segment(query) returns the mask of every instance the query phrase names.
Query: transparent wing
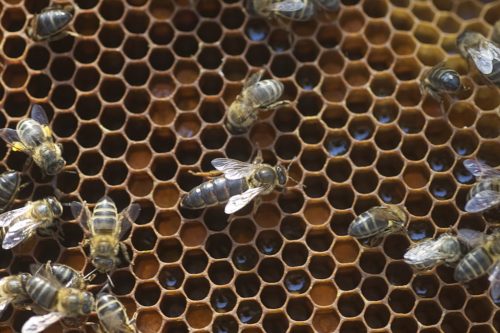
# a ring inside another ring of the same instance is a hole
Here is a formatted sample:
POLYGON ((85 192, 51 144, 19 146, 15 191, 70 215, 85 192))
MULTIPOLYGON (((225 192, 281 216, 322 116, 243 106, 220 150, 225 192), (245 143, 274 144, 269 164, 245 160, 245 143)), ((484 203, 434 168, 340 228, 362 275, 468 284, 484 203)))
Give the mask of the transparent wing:
POLYGON ((467 202, 464 209, 468 212, 480 212, 500 204, 500 193, 495 191, 487 190, 478 193, 467 202))
POLYGON ((259 71, 253 74, 246 80, 244 84, 244 88, 248 88, 248 87, 252 86, 258 82, 259 82, 263 75, 264 71, 262 70, 259 71))
POLYGON ((13 225, 14 221, 22 216, 27 213, 30 208, 30 204, 28 204, 24 206, 4 213, 0 215, 0 227, 9 227, 12 223, 13 225))
POLYGON ((485 238, 485 234, 482 232, 470 229, 464 228, 463 229, 459 229, 457 232, 457 236, 459 240, 466 244, 472 249, 480 245, 484 242, 485 238))
POLYGON ((224 158, 216 158, 211 162, 214 167, 218 170, 223 172, 225 177, 228 179, 238 179, 243 178, 249 175, 253 171, 256 166, 255 164, 224 158))
POLYGON ((469 49, 469 53, 471 56, 471 58, 479 71, 484 74, 490 74, 493 70, 493 56, 492 52, 487 49, 483 48, 482 48, 478 50, 474 49, 469 49))
POLYGON ((305 6, 304 2, 299 0, 287 0, 278 2, 269 5, 269 9, 273 11, 289 12, 293 12, 298 11, 304 8, 305 6))
POLYGON ((2 128, 4 129, 0 129, 0 138, 1 138, 8 143, 20 142, 20 139, 15 129, 7 128, 2 128))
POLYGON ((7 308, 7 307, 13 299, 13 297, 3 297, 0 301, 0 318, 3 314, 3 313, 7 308))
POLYGON ((32 108, 31 114, 31 118, 39 123, 43 125, 48 125, 48 118, 45 111, 41 105, 35 104, 34 104, 32 108))
POLYGON ((225 214, 231 214, 239 210, 245 206, 254 198, 263 192, 266 189, 263 187, 255 187, 257 188, 252 188, 239 195, 234 196, 230 198, 225 208, 225 214))
POLYGON ((489 277, 489 280, 491 284, 491 288, 490 293, 492 298, 495 303, 500 303, 500 262, 497 262, 492 272, 489 277))
POLYGON ((432 260, 436 261, 445 259, 449 256, 447 254, 440 251, 441 244, 440 239, 429 239, 416 244, 409 249, 404 255, 404 259, 408 264, 412 265, 420 264, 432 260))
POLYGON ((63 318, 63 314, 56 312, 52 312, 45 315, 38 316, 34 316, 28 319, 22 328, 22 333, 32 333, 41 332, 54 323, 63 318))
POLYGON ((24 240, 30 237, 39 225, 39 222, 30 218, 26 218, 24 219, 18 220, 10 227, 9 227, 2 244, 2 249, 10 249, 14 247, 20 243, 24 240))
POLYGON ((500 177, 500 171, 492 168, 484 163, 477 160, 471 159, 466 159, 463 163, 464 167, 471 173, 476 177, 489 178, 496 177, 500 177))
POLYGON ((88 222, 91 216, 91 214, 87 207, 86 206, 86 202, 82 203, 74 201, 70 203, 71 209, 71 210, 73 217, 77 220, 79 220, 79 222, 85 230, 89 230, 88 222))
POLYGON ((120 214, 121 225, 121 229, 119 238, 121 239, 130 229, 132 227, 132 223, 137 219, 140 213, 141 209, 140 205, 137 203, 133 203, 120 214))

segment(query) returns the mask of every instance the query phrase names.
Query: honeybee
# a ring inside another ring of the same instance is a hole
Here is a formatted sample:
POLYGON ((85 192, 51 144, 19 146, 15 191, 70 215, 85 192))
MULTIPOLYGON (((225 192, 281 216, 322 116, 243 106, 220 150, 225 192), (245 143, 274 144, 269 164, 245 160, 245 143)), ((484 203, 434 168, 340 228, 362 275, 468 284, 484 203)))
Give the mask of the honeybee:
POLYGON ((458 261, 464 256, 468 249, 466 245, 460 241, 459 237, 446 233, 435 239, 429 239, 416 244, 409 249, 404 255, 405 262, 418 270, 427 270, 442 263, 448 266, 455 266, 458 261))
POLYGON ((496 43, 485 38, 479 33, 471 31, 466 31, 457 37, 457 46, 462 56, 466 59, 471 61, 482 75, 494 84, 500 87, 500 47, 496 43))
POLYGON ((96 311, 101 326, 104 332, 109 333, 133 333, 137 332, 137 328, 135 326, 135 321, 136 313, 132 319, 128 319, 128 317, 124 306, 116 297, 108 293, 102 292, 98 294, 96 302, 96 311))
POLYGON ((257 121, 259 109, 265 111, 271 110, 278 107, 289 104, 291 101, 277 101, 283 93, 284 87, 282 83, 274 79, 266 80, 261 80, 264 71, 262 70, 253 74, 246 80, 242 92, 236 98, 229 108, 225 124, 229 131, 235 134, 239 134, 247 132, 252 125, 257 121))
POLYGON ((39 105, 35 104, 32 109, 31 114, 31 118, 24 119, 17 124, 16 130, 8 128, 0 129, 0 137, 10 144, 13 151, 22 151, 30 155, 35 163, 41 168, 43 173, 47 175, 55 175, 60 172, 66 163, 62 156, 62 146, 54 142, 51 129, 48 125, 48 118, 43 108, 39 105))
MULTIPOLYGON (((276 188, 282 188, 286 185, 288 177, 286 169, 280 165, 272 166, 263 162, 259 155, 252 163, 248 163, 226 158, 219 158, 212 160, 212 164, 219 172, 212 173, 213 175, 222 173, 223 175, 210 180, 194 188, 188 193, 184 197, 181 202, 182 207, 193 209, 199 209, 210 206, 226 203, 225 210, 225 214, 231 214, 245 207, 251 200, 260 195, 264 195, 270 193, 276 188)), ((196 173, 199 175, 205 175, 208 173, 196 173)))
POLYGON ((5 277, 0 280, 0 317, 10 303, 11 304, 16 307, 24 307, 29 301, 29 297, 26 291, 26 284, 31 275, 27 273, 21 273, 17 275, 9 276, 5 277))
POLYGON ((281 17, 296 21, 306 21, 311 19, 316 14, 319 7, 329 10, 337 10, 340 6, 340 0, 251 0, 247 2, 247 8, 250 13, 254 13, 261 16, 270 18, 277 17, 281 17))
POLYGON ((456 267, 454 273, 455 280, 459 282, 467 282, 488 273, 491 284, 491 295, 496 304, 500 301, 500 231, 496 231, 490 235, 482 235, 482 237, 476 237, 475 242, 480 242, 480 245, 476 247, 462 258, 456 267))
POLYGON ((479 161, 471 159, 467 159, 463 163, 466 169, 476 177, 479 177, 479 181, 471 188, 467 196, 467 202, 464 209, 469 212, 480 212, 498 206, 500 203, 500 171, 494 169, 479 161))
POLYGON ((69 34, 75 34, 67 30, 74 16, 74 6, 70 4, 61 5, 63 4, 55 4, 45 8, 40 13, 33 16, 30 20, 26 29, 26 34, 35 41, 50 40, 58 40, 69 34))
POLYGON ((3 212, 6 208, 10 206, 21 187, 21 174, 16 171, 8 171, 0 174, 0 212, 3 212))
POLYGON ((54 220, 62 215, 63 209, 61 204, 56 198, 51 196, 37 201, 25 203, 27 204, 20 208, 6 212, 0 215, 0 228, 6 228, 6 232, 3 240, 2 247, 4 249, 10 249, 21 243, 23 241, 29 238, 37 231, 48 231, 48 228, 52 226, 54 222, 54 220))
POLYGON ((57 279, 52 276, 44 276, 36 275, 27 280, 26 290, 35 305, 48 312, 47 314, 34 316, 27 320, 22 329, 22 333, 29 333, 40 332, 59 320, 64 319, 75 319, 87 316, 94 310, 94 297, 90 292, 73 288, 67 288, 61 285, 57 279))
POLYGON ((374 245, 385 235, 399 231, 404 229, 408 219, 407 215, 400 207, 391 205, 392 206, 381 206, 373 207, 357 216, 349 226, 348 231, 349 235, 362 240, 368 240, 368 245, 374 245))
POLYGON ((120 251, 126 261, 130 263, 130 258, 128 254, 126 246, 120 240, 131 227, 131 223, 135 221, 140 212, 140 205, 136 203, 132 204, 125 210, 118 214, 116 206, 111 198, 105 196, 98 201, 92 214, 86 206, 76 202, 72 206, 72 211, 75 218, 79 218, 82 225, 87 234, 87 238, 82 242, 82 246, 90 245, 90 259, 96 270, 102 273, 108 273, 114 270, 121 260, 118 257, 120 251))
POLYGON ((423 95, 426 91, 432 97, 437 100, 442 101, 443 94, 457 93, 461 86, 461 82, 459 74, 455 70, 448 68, 442 63, 441 63, 428 70, 424 75, 420 83, 420 88, 423 95))
POLYGON ((50 261, 44 264, 33 264, 31 267, 31 271, 33 275, 38 275, 48 277, 53 277, 63 286, 67 288, 73 288, 82 290, 86 289, 89 278, 82 275, 82 274, 71 267, 63 264, 51 263, 50 261))

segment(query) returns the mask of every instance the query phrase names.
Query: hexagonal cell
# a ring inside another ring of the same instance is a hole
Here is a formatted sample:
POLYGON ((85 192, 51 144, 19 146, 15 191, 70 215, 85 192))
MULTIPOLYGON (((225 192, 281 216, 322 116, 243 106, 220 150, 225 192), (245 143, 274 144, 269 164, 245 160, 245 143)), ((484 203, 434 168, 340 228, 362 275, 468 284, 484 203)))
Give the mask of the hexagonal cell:
POLYGON ((386 70, 390 68, 394 60, 394 56, 391 50, 387 48, 383 47, 378 48, 374 47, 375 48, 371 48, 367 58, 367 62, 372 69, 378 71, 382 71, 386 70))
POLYGON ((391 309, 396 313, 409 313, 412 309, 414 307, 415 299, 414 295, 408 289, 404 289, 400 288, 401 289, 395 289, 390 293, 388 298, 391 309))
POLYGON ((313 306, 311 302, 308 298, 302 297, 294 298, 289 300, 286 310, 291 319, 297 321, 303 321, 308 320, 311 316, 313 312, 313 306))
POLYGON ((352 183, 354 188, 358 193, 367 194, 373 192, 377 188, 378 184, 378 178, 375 172, 371 171, 358 171, 360 172, 355 172, 352 179, 352 183))
POLYGON ((241 274, 237 276, 235 283, 236 291, 240 297, 247 298, 251 297, 255 297, 259 291, 261 286, 261 283, 257 275, 252 273, 246 274, 241 274))
POLYGON ((362 117, 357 117, 352 119, 349 124, 348 130, 352 138, 359 141, 368 140, 373 134, 375 128, 373 121, 369 117, 365 116, 360 116, 362 117))
POLYGON ((457 188, 455 182, 453 178, 449 176, 436 176, 431 182, 429 189, 432 195, 438 200, 444 200, 449 199, 454 196, 457 188))
POLYGON ((440 319, 442 315, 442 311, 440 307, 436 302, 432 301, 419 301, 415 309, 415 315, 418 321, 423 325, 433 325, 437 323, 440 319))
POLYGON ((365 40, 360 36, 350 36, 345 38, 342 44, 341 49, 345 57, 353 61, 362 59, 365 56, 368 49, 368 46, 365 40))
MULTIPOLYGON (((386 273, 387 282, 393 285, 402 286, 408 284, 413 276, 413 272, 409 265, 405 264, 407 263, 393 261, 387 265, 385 275, 386 273)), ((397 237, 388 238, 395 241, 391 244, 398 248, 389 250, 393 252, 390 254, 393 259, 398 259, 402 258, 404 253, 409 246, 409 242, 407 240, 403 240, 402 235, 397 237), (398 244, 397 242, 402 240, 402 244, 398 244)), ((390 246, 385 246, 384 248, 386 252, 390 246)))
POLYGON ((416 333, 418 330, 418 325, 415 319, 411 317, 395 317, 392 321, 390 326, 393 333, 416 333))
POLYGON ((185 296, 181 294, 168 294, 163 296, 160 305, 160 309, 164 315, 170 318, 179 317, 185 312, 187 303, 185 296))
POLYGON ((366 323, 369 327, 374 329, 381 328, 385 327, 388 323, 390 318, 390 311, 386 305, 382 304, 371 304, 367 306, 364 314, 364 318, 366 323))
POLYGON ((493 313, 494 307, 488 297, 476 297, 468 300, 465 309, 465 314, 470 321, 476 323, 481 322, 485 322, 489 321, 493 313))
POLYGON ((492 114, 482 115, 478 120, 476 124, 476 128, 479 134, 483 138, 488 139, 492 139, 497 138, 500 134, 500 116, 492 114))
POLYGON ((452 146, 456 153, 460 155, 465 156, 472 154, 476 150, 479 143, 477 135, 471 131, 457 131, 454 135, 451 142, 452 146))
POLYGON ((407 34, 399 33, 395 33, 391 41, 391 46, 393 51, 397 54, 401 56, 410 55, 414 53, 416 46, 415 42, 413 38, 407 34))
POLYGON ((373 45, 381 45, 385 44, 388 40, 391 34, 390 28, 386 22, 380 21, 375 22, 369 22, 365 29, 365 34, 369 42, 373 45))

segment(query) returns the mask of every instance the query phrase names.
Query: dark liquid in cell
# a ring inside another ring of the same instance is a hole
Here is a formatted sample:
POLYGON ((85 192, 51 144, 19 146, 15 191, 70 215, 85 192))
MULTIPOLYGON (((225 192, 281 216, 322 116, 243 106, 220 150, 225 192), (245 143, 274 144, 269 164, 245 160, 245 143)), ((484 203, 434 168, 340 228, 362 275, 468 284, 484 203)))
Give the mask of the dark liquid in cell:
POLYGON ((457 181, 463 184, 470 184, 474 182, 475 178, 472 174, 467 171, 463 169, 458 169, 454 171, 455 179, 456 177, 457 181))
POLYGON ((310 284, 310 280, 306 273, 301 271, 297 272, 290 272, 285 278, 284 282, 285 286, 289 292, 297 293, 301 293, 305 292, 308 288, 310 284))
POLYGON ((262 22, 252 22, 247 26, 246 31, 246 33, 250 40, 255 41, 260 41, 264 40, 267 37, 268 33, 267 25, 262 22))
POLYGON ((233 262, 237 269, 246 271, 251 269, 256 265, 257 261, 255 254, 249 251, 248 251, 237 249, 234 254, 233 257, 233 262))
POLYGON ((176 275, 168 271, 163 274, 163 285, 168 289, 175 289, 179 287, 181 283, 181 282, 176 275))
POLYGON ((422 223, 416 222, 412 224, 411 224, 409 228, 408 229, 408 234, 411 240, 415 241, 419 241, 432 236, 433 231, 429 224, 427 223, 422 223))
POLYGON ((326 147, 330 156, 337 156, 345 154, 347 152, 349 145, 348 140, 345 138, 333 138, 328 141, 327 140, 326 147))
POLYGON ((452 192, 451 188, 450 188, 447 186, 441 184, 437 184, 431 187, 431 191, 434 197, 440 199, 446 199, 451 197, 453 193, 452 192))
POLYGON ((354 127, 352 131, 352 133, 353 137, 357 140, 364 140, 370 137, 372 133, 372 129, 368 126, 364 125, 359 125, 355 127, 354 127))
POLYGON ((447 160, 446 159, 437 157, 434 157, 429 160, 429 163, 432 169, 437 172, 441 172, 447 170, 450 166, 447 160))
POLYGON ((239 319, 241 323, 248 324, 256 323, 260 318, 262 314, 262 311, 258 304, 253 302, 251 303, 244 303, 240 305, 237 311, 237 314, 239 319))
POLYGON ((214 333, 237 333, 238 331, 238 325, 235 319, 231 317, 220 317, 215 320, 215 321, 212 328, 214 333))
POLYGON ((231 310, 231 302, 230 297, 226 291, 221 290, 217 290, 212 294, 211 299, 211 304, 213 308, 216 312, 227 312, 231 310))
POLYGON ((258 249, 259 249, 261 253, 268 255, 276 253, 281 245, 281 242, 278 235, 270 234, 261 234, 257 242, 258 249))

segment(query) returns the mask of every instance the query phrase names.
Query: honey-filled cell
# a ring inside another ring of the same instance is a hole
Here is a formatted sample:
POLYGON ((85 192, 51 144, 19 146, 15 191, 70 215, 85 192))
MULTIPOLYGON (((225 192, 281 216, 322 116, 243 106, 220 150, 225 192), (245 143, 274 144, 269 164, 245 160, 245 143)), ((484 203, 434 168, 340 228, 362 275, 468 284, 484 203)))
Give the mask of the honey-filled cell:
MULTIPOLYGON (((293 22, 275 13, 269 17, 260 16, 251 8, 254 0, 189 1, 185 0, 77 0, 70 29, 74 34, 46 42, 34 42, 23 32, 50 1, 10 1, 0 4, 0 106, 0 127, 13 127, 30 114, 31 104, 43 104, 57 142, 61 143, 67 166, 53 181, 34 166, 28 166, 25 155, 0 144, 0 170, 23 170, 23 187, 13 206, 17 208, 28 201, 55 194, 63 203, 86 201, 92 208, 105 194, 115 200, 119 211, 136 201, 142 210, 123 238, 133 264, 122 261, 110 276, 116 287, 110 289, 126 304, 130 318, 137 308, 137 328, 143 332, 211 332, 278 333, 391 331, 396 332, 496 332, 500 326, 496 305, 489 296, 489 283, 486 275, 464 286, 454 281, 452 268, 443 265, 426 272, 416 272, 402 260, 406 249, 416 243, 454 229, 489 230, 497 212, 466 214, 467 193, 477 179, 463 166, 464 159, 477 158, 496 168, 500 163, 498 137, 500 133, 500 92, 458 54, 456 35, 468 29, 493 37, 493 26, 500 18, 500 7, 496 1, 473 0, 370 0, 306 1, 316 9, 313 19, 293 22), (255 201, 231 217, 225 214, 223 205, 194 210, 179 206, 184 194, 208 179, 192 173, 213 170, 212 159, 226 157, 251 162, 260 149, 267 163, 283 165, 290 177, 285 188, 255 201), (233 135, 225 125, 227 110, 243 89, 245 79, 264 69, 264 79, 276 79, 284 85, 283 99, 291 103, 262 113, 247 133, 233 135), (349 225, 360 213, 380 204, 404 206, 409 219, 405 232, 385 237, 373 248, 348 236, 349 225), (463 87, 440 103, 421 88, 419 83, 429 69, 443 61, 459 73, 463 87), (339 9, 329 10, 326 4, 340 3, 339 9)), ((86 236, 83 227, 65 206, 58 237, 38 235, 17 250, 0 250, 0 276, 28 272, 33 263, 58 261, 88 274, 93 268, 80 244, 86 236)), ((0 319, 0 332, 20 329, 32 312, 9 308, 0 319)), ((99 273, 90 289, 96 293, 107 278, 99 273)), ((53 331, 75 331, 57 323, 53 331)))

